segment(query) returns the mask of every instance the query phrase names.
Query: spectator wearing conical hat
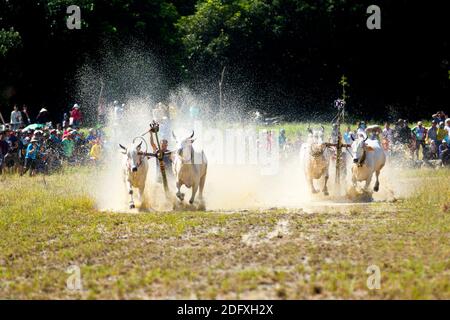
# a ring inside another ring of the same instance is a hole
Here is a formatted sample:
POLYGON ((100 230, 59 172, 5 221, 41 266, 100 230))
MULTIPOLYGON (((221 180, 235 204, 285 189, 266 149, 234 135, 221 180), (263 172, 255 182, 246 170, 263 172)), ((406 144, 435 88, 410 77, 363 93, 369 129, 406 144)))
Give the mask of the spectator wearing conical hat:
POLYGON ((78 104, 74 104, 74 105, 70 113, 71 118, 73 127, 78 128, 81 126, 83 118, 83 115, 78 104))
POLYGON ((39 142, 37 138, 33 137, 28 145, 26 150, 24 170, 21 172, 21 176, 27 172, 29 169, 30 171, 30 176, 32 176, 33 175, 36 168, 36 163, 40 147, 38 143, 39 142))

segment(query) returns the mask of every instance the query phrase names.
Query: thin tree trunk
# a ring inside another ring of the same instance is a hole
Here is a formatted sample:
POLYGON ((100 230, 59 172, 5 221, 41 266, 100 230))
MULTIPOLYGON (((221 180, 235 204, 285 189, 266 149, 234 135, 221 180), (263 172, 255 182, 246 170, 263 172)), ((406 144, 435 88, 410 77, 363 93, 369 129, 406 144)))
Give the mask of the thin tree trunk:
POLYGON ((225 66, 224 66, 221 73, 221 77, 219 83, 219 105, 220 111, 223 111, 223 89, 222 91, 223 85, 224 74, 225 70, 225 66))

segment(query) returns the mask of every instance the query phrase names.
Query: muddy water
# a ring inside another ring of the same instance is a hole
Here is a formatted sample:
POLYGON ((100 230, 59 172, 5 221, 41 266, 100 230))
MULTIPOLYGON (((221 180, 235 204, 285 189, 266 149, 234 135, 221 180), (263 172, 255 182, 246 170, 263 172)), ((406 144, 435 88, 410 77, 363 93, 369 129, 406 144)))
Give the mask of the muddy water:
MULTIPOLYGON (((392 202, 399 198, 407 197, 417 185, 406 179, 400 179, 400 172, 398 168, 392 169, 387 166, 382 171, 380 179, 380 191, 376 193, 366 193, 349 189, 349 173, 338 189, 334 182, 333 163, 331 167, 328 185, 330 196, 325 196, 321 193, 312 195, 305 180, 299 157, 295 155, 288 161, 281 162, 278 170, 268 173, 258 164, 227 164, 209 161, 204 195, 206 210, 215 211, 266 210, 273 208, 287 208, 311 210, 307 208, 344 208, 354 206, 371 205, 371 203, 392 202)), ((118 123, 113 121, 109 128, 110 134, 108 162, 105 170, 95 177, 91 193, 99 210, 122 212, 169 211, 174 209, 179 210, 195 210, 200 208, 198 203, 191 206, 186 203, 191 194, 191 189, 183 188, 182 192, 186 194, 184 203, 180 203, 175 197, 175 187, 173 182, 170 183, 171 197, 166 200, 162 185, 156 182, 156 159, 150 159, 145 195, 142 202, 135 198, 138 209, 128 210, 129 197, 125 187, 122 174, 122 156, 118 147, 118 143, 126 145, 131 143, 134 137, 144 133, 152 119, 148 106, 138 101, 131 104, 126 120, 118 123)), ((194 144, 195 149, 204 148, 207 157, 212 155, 217 147, 214 140, 202 143, 200 138, 194 144)), ((179 132, 183 129, 187 132, 185 123, 173 123, 172 129, 179 132)), ((323 180, 315 181, 315 189, 322 190, 323 180)), ((173 141, 168 148, 174 149, 173 141)), ((234 122, 229 127, 238 126, 234 122)))
MULTIPOLYGON (((359 188, 355 190, 351 188, 348 180, 343 182, 338 190, 334 182, 334 173, 330 172, 330 178, 328 183, 330 195, 326 196, 321 193, 311 194, 304 180, 302 171, 299 166, 293 163, 284 165, 276 175, 262 175, 259 167, 253 166, 209 165, 204 195, 206 210, 210 211, 231 212, 251 210, 288 209, 298 209, 305 213, 320 212, 326 213, 339 212, 348 212, 352 210, 374 210, 374 208, 390 208, 394 206, 396 201, 406 197, 414 191, 416 183, 419 179, 413 178, 400 178, 398 169, 385 168, 382 172, 380 179, 380 192, 364 192, 359 188)), ((96 195, 100 210, 109 210, 119 212, 133 212, 188 210, 199 210, 199 202, 190 207, 186 200, 181 204, 175 197, 175 186, 170 183, 171 198, 166 200, 161 183, 155 183, 156 170, 152 160, 148 177, 144 203, 137 202, 138 208, 130 211, 127 207, 128 200, 127 194, 119 175, 113 174, 106 174, 102 180, 108 187, 103 196, 96 195)), ((323 180, 315 181, 316 188, 323 187, 323 180)), ((186 193, 187 200, 192 191, 183 187, 182 191, 186 193)))

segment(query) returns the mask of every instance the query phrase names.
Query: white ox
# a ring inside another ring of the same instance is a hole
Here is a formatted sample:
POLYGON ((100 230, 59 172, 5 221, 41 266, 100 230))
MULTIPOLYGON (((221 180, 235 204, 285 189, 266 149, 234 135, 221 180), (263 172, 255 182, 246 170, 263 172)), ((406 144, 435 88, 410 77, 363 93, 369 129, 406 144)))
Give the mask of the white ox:
POLYGON ((192 188, 192 194, 189 203, 193 205, 197 191, 199 189, 199 200, 203 203, 203 192, 206 178, 207 168, 207 159, 203 151, 197 152, 194 149, 192 145, 195 139, 193 139, 194 133, 189 137, 179 142, 178 141, 174 133, 172 132, 173 137, 177 143, 178 146, 174 156, 173 165, 173 171, 176 181, 177 192, 176 195, 182 202, 184 199, 184 193, 181 193, 180 189, 183 184, 188 188, 192 188))
POLYGON ((127 148, 120 144, 119 145, 123 150, 123 154, 127 156, 124 157, 123 170, 123 176, 126 187, 130 196, 129 206, 131 209, 135 208, 133 196, 133 188, 138 189, 139 193, 139 202, 143 200, 146 181, 148 169, 148 164, 147 157, 141 152, 141 148, 142 142, 137 145, 133 144, 127 148))
POLYGON ((368 138, 359 137, 358 139, 353 141, 352 148, 353 157, 352 176, 352 182, 354 187, 356 187, 358 181, 365 181, 365 189, 367 190, 371 182, 374 171, 376 175, 376 182, 373 189, 376 193, 379 189, 379 177, 381 169, 384 167, 386 160, 386 156, 382 148, 377 140, 367 140, 368 138))
POLYGON ((328 195, 327 183, 329 175, 330 152, 328 149, 328 143, 323 143, 324 130, 323 125, 320 130, 312 130, 308 127, 309 134, 308 141, 301 146, 300 155, 306 180, 309 184, 312 193, 316 193, 319 192, 315 189, 313 181, 324 177, 324 186, 322 190, 324 195, 328 195))

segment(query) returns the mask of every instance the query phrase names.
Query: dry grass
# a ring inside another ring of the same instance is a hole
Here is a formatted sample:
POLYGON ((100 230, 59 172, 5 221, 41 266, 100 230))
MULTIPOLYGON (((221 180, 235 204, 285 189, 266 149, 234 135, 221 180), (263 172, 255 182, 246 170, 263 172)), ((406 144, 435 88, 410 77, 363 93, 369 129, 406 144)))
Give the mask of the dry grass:
POLYGON ((215 212, 187 212, 130 214, 97 212, 86 190, 93 173, 87 170, 77 174, 73 170, 46 178, 46 185, 40 177, 2 177, 0 184, 0 299, 101 299, 234 298, 316 299, 323 298, 450 299, 450 214, 445 208, 450 203, 450 170, 420 171, 423 179, 417 192, 408 199, 386 204, 374 203, 364 208, 359 207, 334 213, 306 213, 301 210, 276 209, 265 211, 227 213, 215 212), (66 288, 67 268, 74 264, 80 266, 83 291, 71 291, 66 288), (374 263, 381 269, 381 290, 369 290, 366 285, 367 277, 366 268, 374 263), (427 179, 432 174, 440 179, 427 179))

